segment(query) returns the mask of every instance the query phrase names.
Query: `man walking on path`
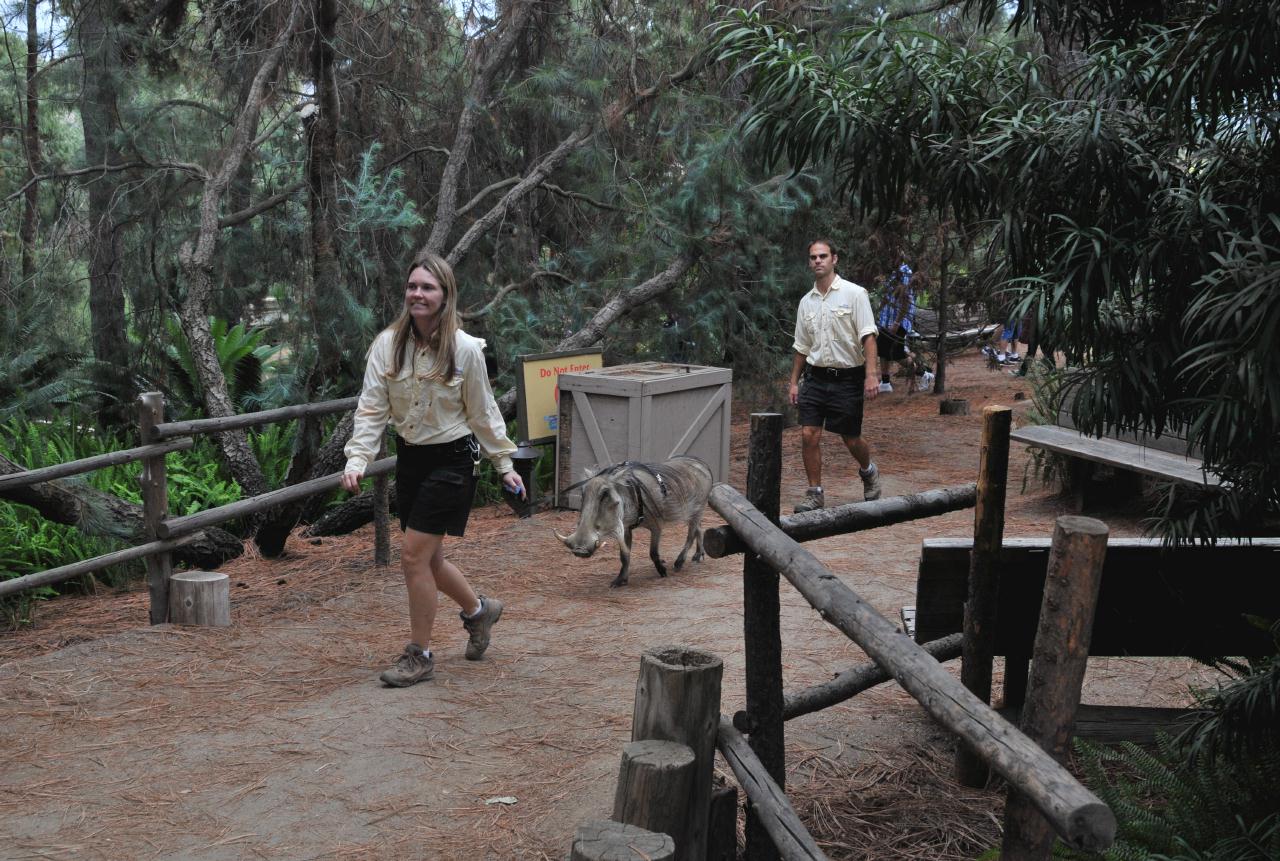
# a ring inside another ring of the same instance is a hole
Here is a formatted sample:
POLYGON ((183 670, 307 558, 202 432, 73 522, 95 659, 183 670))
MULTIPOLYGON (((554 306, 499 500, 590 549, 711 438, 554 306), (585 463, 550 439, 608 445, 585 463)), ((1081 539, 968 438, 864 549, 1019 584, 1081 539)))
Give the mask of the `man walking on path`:
POLYGON ((848 451, 858 461, 866 501, 878 499, 881 493, 878 471, 871 459, 870 447, 861 436, 864 401, 878 395, 876 328, 867 290, 835 274, 838 255, 831 241, 821 238, 810 243, 808 250, 809 265, 815 276, 814 286, 799 302, 793 348, 796 353, 790 378, 789 399, 798 406, 802 435, 802 457, 809 486, 804 498, 794 507, 797 513, 823 508, 821 435, 823 428, 840 435, 848 451))

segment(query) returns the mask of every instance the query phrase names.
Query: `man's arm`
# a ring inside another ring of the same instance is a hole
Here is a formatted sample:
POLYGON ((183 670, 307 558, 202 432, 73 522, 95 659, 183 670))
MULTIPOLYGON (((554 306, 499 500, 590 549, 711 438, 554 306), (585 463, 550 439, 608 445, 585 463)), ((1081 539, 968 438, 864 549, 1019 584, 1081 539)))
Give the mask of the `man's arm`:
POLYGON ((876 334, 867 334, 862 339, 862 347, 864 355, 864 365, 866 372, 864 386, 864 396, 868 399, 874 399, 879 392, 878 361, 876 334))
POLYGON ((799 380, 807 360, 807 356, 796 351, 793 358, 793 365, 789 382, 789 402, 794 405, 798 403, 798 392, 799 380))

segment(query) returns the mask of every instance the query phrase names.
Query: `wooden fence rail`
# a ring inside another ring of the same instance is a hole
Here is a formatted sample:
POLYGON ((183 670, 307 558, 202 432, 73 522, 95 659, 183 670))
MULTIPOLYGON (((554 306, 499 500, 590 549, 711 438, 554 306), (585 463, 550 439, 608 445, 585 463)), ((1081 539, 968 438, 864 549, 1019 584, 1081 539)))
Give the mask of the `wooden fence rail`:
MULTIPOLYGON (((224 522, 249 515, 339 487, 342 479, 342 473, 334 473, 329 475, 303 482, 186 516, 166 519, 159 524, 157 531, 161 538, 173 538, 224 522)), ((374 477, 394 472, 396 457, 388 457, 370 464, 364 473, 365 477, 374 477)))
POLYGON ((193 447, 195 441, 190 437, 181 437, 170 441, 107 453, 64 463, 0 476, 0 490, 10 490, 85 473, 112 466, 130 463, 162 455, 176 451, 187 450, 193 447))
MULTIPOLYGON (((801 542, 872 529, 975 507, 976 484, 970 484, 941 488, 868 502, 854 503, 792 515, 779 517, 779 529, 795 541, 801 542)), ((747 551, 747 545, 728 527, 718 527, 705 530, 703 540, 705 552, 714 559, 747 551)))
POLYGON ((149 441, 187 434, 214 433, 250 427, 307 416, 312 417, 344 412, 354 409, 358 401, 356 396, 342 399, 294 405, 268 410, 225 417, 156 424, 151 430, 149 441))
POLYGON ((177 539, 150 542, 44 571, 6 580, 0 582, 0 598, 26 590, 54 584, 115 565, 142 559, 152 555, 172 551, 196 542, 200 534, 191 534, 177 539))
POLYGON ((958 736, 1031 801, 1069 845, 1087 851, 1101 851, 1113 842, 1116 824, 1113 812, 1048 754, 969 691, 935 659, 881 615, 796 542, 784 534, 733 488, 719 483, 711 492, 710 503, 757 555, 785 577, 825 619, 846 634, 883 667, 939 722, 958 736))

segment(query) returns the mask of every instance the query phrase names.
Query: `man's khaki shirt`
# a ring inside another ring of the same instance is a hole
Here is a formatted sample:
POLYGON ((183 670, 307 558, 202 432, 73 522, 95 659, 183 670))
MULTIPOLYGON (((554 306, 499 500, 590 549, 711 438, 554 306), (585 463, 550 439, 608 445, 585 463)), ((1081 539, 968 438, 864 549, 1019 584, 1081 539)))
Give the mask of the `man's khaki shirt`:
POLYGON ((866 364, 861 342, 866 335, 876 336, 877 330, 867 291, 860 286, 836 276, 826 294, 822 294, 815 286, 799 302, 793 348, 798 353, 807 357, 807 363, 816 367, 853 368, 866 364))

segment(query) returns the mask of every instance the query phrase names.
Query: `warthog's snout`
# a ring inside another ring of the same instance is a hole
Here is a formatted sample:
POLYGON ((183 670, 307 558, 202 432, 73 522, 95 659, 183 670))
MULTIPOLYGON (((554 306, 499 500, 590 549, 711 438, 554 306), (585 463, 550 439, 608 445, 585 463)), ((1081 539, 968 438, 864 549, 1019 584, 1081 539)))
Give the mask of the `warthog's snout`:
POLYGON ((580 558, 590 558, 602 543, 599 539, 591 543, 580 546, 575 544, 572 535, 567 536, 562 534, 557 530, 552 530, 557 538, 576 556, 580 558))

